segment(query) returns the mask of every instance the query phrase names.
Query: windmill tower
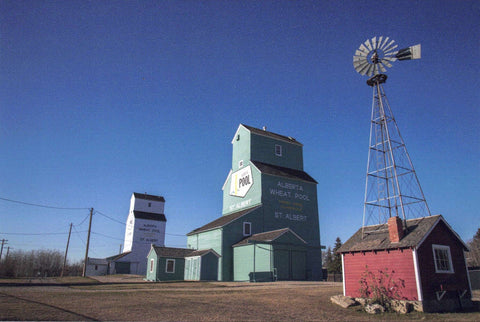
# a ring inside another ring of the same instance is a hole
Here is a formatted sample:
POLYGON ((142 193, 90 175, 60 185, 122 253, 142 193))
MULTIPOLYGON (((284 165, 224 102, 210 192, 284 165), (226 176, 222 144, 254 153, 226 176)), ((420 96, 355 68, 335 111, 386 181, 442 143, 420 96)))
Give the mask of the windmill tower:
POLYGON ((386 96, 383 86, 387 79, 386 71, 387 67, 392 67, 392 63, 398 60, 420 59, 421 55, 421 44, 398 50, 395 42, 387 37, 379 36, 365 41, 353 55, 353 65, 357 72, 370 77, 366 84, 373 88, 373 94, 369 148, 365 188, 363 223, 363 227, 372 224, 385 224, 389 218, 397 216, 402 218, 404 222, 408 219, 430 216, 430 212, 414 168, 386 96))

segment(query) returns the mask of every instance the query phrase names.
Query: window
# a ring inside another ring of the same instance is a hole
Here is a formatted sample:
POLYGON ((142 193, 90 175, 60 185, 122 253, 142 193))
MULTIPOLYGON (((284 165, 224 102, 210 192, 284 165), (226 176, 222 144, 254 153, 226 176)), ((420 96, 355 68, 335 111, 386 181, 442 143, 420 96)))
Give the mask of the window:
POLYGON ((148 205, 148 207, 151 207, 151 202, 149 202, 148 205))
POLYGON ((251 234, 251 223, 249 222, 244 222, 243 225, 243 235, 246 236, 250 236, 251 234))
POLYGON ((173 259, 167 259, 166 264, 166 271, 164 272, 169 273, 174 273, 175 271, 175 260, 173 259))
POLYGON ((98 265, 95 265, 95 270, 98 270, 98 265))
POLYGON ((151 259, 150 264, 150 272, 153 272, 154 268, 154 259, 151 259))
POLYGON ((449 246, 439 245, 434 245, 436 244, 432 245, 436 274, 437 273, 452 273, 454 272, 451 258, 450 248, 449 246))
POLYGON ((275 145, 275 155, 278 156, 282 156, 282 146, 280 145, 275 145))

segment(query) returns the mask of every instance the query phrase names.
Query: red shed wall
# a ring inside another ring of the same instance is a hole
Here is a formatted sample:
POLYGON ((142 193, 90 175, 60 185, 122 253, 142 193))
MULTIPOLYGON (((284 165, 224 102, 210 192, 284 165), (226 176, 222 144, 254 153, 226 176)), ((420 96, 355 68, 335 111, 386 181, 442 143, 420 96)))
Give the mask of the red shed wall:
POLYGON ((367 265, 369 271, 377 275, 379 270, 385 270, 387 267, 389 272, 394 271, 393 275, 393 280, 397 281, 401 278, 405 283, 405 287, 401 292, 401 296, 409 300, 417 300, 417 292, 414 265, 412 251, 409 249, 397 250, 357 253, 344 253, 345 290, 346 296, 355 297, 360 297, 360 280, 365 271, 367 265))
POLYGON ((463 245, 447 226, 441 220, 420 246, 418 250, 418 258, 422 289, 424 300, 435 300, 436 296, 435 292, 441 290, 441 285, 449 291, 459 291, 468 290, 466 296, 470 298, 470 293, 466 268, 465 263, 465 258, 463 245), (454 273, 436 273, 433 254, 432 244, 449 246, 453 265, 454 273))

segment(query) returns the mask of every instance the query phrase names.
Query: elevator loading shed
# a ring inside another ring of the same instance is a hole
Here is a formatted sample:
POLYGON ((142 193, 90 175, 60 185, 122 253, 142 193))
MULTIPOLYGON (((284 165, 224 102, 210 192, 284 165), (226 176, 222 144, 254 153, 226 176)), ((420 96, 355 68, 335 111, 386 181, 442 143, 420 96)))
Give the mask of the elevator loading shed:
POLYGON ((212 249, 219 254, 218 280, 224 281, 267 280, 318 280, 322 278, 320 241, 316 181, 303 170, 303 145, 294 138, 240 124, 232 140, 232 167, 223 186, 223 207, 222 216, 203 226, 198 228, 187 234, 187 247, 194 249, 212 249))

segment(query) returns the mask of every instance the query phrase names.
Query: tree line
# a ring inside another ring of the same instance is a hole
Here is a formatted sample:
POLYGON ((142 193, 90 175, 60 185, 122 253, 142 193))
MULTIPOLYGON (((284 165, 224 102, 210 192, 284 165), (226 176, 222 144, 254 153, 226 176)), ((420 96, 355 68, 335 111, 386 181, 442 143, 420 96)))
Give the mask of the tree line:
MULTIPOLYGON (((60 276, 63 268, 64 254, 56 250, 37 250, 25 251, 20 250, 9 252, 8 256, 2 256, 0 263, 0 277, 10 278, 29 277, 45 277, 60 276)), ((76 262, 72 263, 68 262, 63 273, 63 276, 78 276, 82 274, 83 264, 82 262, 76 262)))
POLYGON ((470 267, 480 267, 480 228, 479 228, 474 236, 467 244, 469 248, 469 252, 467 254, 467 265, 470 267))

